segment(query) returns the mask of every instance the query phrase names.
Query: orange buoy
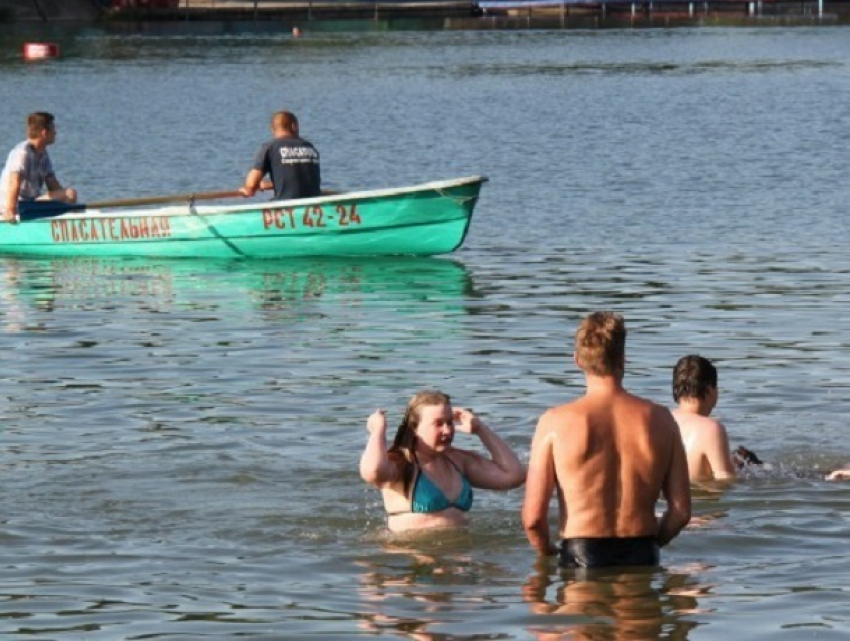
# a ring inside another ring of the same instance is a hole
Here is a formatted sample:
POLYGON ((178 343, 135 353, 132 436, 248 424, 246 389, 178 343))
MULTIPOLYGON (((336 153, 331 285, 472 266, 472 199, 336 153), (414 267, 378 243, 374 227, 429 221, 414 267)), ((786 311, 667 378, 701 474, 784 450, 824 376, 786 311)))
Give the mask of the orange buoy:
POLYGON ((59 50, 58 45, 51 43, 25 43, 23 47, 23 56, 25 60, 41 60, 57 58, 59 55, 59 50))

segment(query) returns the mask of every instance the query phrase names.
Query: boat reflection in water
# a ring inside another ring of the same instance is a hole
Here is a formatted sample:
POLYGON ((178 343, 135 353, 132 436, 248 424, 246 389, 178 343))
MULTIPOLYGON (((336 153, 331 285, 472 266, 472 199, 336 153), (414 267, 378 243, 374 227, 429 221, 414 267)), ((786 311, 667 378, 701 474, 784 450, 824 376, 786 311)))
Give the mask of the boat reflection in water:
POLYGON ((426 300, 447 302, 456 306, 473 288, 470 274, 461 263, 444 258, 388 257, 355 258, 311 258, 253 261, 191 259, 177 260, 88 258, 30 259, 7 258, 0 260, 0 271, 3 275, 2 302, 6 309, 7 331, 27 321, 30 312, 70 309, 128 309, 158 313, 183 309, 212 309, 235 306, 264 312, 291 311, 319 302, 344 305, 373 304, 403 310, 405 306, 426 300))

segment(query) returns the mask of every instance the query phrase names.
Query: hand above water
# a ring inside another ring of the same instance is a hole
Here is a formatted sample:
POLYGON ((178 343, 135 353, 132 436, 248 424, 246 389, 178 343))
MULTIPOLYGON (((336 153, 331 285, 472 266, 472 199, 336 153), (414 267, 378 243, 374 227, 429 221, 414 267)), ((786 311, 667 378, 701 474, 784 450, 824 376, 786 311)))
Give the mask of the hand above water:
POLYGON ((456 430, 464 433, 473 434, 477 434, 482 423, 478 417, 474 414, 472 410, 464 408, 453 408, 453 415, 456 430))
POLYGON ((367 429, 370 433, 385 433, 387 428, 386 411, 379 408, 368 417, 367 424, 367 429))

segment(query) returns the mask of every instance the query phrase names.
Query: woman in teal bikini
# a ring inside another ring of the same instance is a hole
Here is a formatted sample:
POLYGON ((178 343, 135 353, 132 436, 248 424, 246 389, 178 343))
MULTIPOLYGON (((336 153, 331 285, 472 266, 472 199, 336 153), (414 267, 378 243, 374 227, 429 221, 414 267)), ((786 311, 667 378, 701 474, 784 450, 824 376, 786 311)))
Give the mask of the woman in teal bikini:
POLYGON ((391 447, 387 448, 386 438, 387 424, 385 412, 379 409, 370 416, 367 422, 369 439, 360 461, 360 472, 363 479, 381 490, 388 517, 388 528, 396 532, 438 527, 459 527, 467 524, 467 514, 473 502, 473 488, 504 490, 520 487, 525 479, 525 469, 510 447, 468 409, 452 408, 450 397, 436 390, 417 393, 411 400, 391 447), (452 446, 456 431, 477 435, 490 455, 489 459, 475 452, 460 449, 452 446))

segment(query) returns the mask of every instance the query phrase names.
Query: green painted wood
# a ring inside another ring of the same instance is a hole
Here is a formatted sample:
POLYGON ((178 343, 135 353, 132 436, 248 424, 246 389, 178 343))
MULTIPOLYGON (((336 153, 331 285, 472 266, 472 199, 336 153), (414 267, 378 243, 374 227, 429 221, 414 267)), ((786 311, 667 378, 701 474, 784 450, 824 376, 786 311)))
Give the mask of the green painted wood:
POLYGON ((223 206, 190 204, 142 209, 90 210, 0 225, 0 254, 45 256, 142 257, 276 258, 307 256, 407 255, 427 256, 453 252, 463 243, 485 177, 475 176, 402 188, 356 192, 309 199, 223 206))

